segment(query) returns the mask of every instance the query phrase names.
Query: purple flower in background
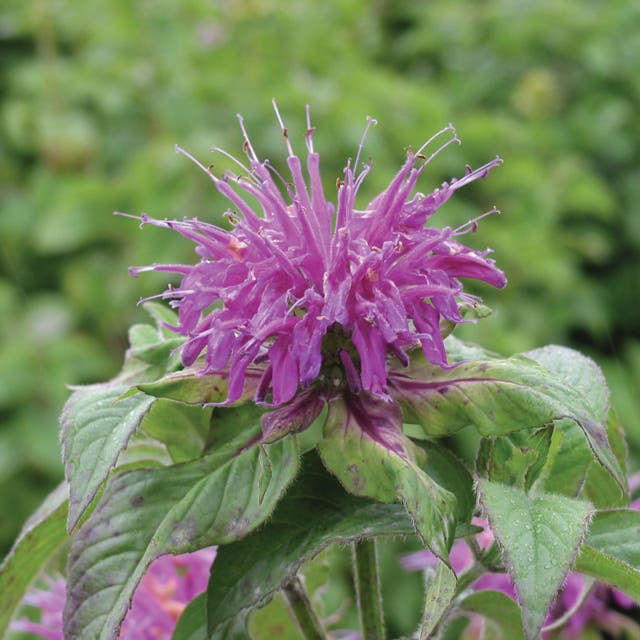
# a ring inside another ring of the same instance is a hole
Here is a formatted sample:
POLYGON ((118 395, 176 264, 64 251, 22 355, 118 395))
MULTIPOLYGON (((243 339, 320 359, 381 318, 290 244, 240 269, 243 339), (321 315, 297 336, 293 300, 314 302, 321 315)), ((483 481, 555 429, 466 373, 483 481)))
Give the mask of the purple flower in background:
MULTIPOLYGON (((206 589, 211 566, 216 554, 215 546, 192 553, 175 556, 163 556, 153 562, 139 584, 132 600, 131 607, 124 620, 119 636, 120 640, 170 640, 177 621, 185 607, 198 595, 206 589)), ((66 596, 66 581, 61 577, 54 578, 44 577, 46 588, 30 590, 25 598, 24 603, 41 609, 41 618, 39 622, 21 619, 12 624, 14 630, 27 632, 49 640, 64 640, 62 619, 66 596)))
POLYGON ((63 614, 66 597, 66 580, 60 576, 53 577, 44 576, 44 588, 30 590, 26 595, 23 601, 24 604, 40 609, 41 613, 40 622, 35 622, 25 619, 21 619, 12 623, 12 630, 27 632, 49 640, 64 640, 63 633, 63 614))
MULTIPOLYGON (((389 359, 408 363, 407 351, 420 347, 431 364, 447 365, 440 322, 463 323, 462 307, 475 305, 478 299, 464 292, 459 278, 472 278, 502 288, 507 280, 485 251, 475 251, 459 242, 459 237, 473 230, 481 216, 456 229, 427 226, 434 214, 458 189, 482 176, 502 161, 498 158, 445 184, 426 195, 416 191, 417 182, 428 163, 443 149, 458 139, 449 125, 415 151, 408 151, 407 158, 387 188, 362 209, 356 208, 356 196, 372 165, 359 163, 364 141, 373 120, 369 119, 354 162, 348 161, 338 185, 335 205, 326 199, 320 173, 320 159, 312 144, 314 133, 307 108, 306 179, 302 160, 295 154, 286 127, 275 109, 286 143, 290 182, 281 177, 267 160, 259 160, 239 116, 248 164, 233 159, 242 175, 227 173, 218 177, 182 149, 176 148, 206 171, 219 191, 230 203, 230 231, 196 219, 173 221, 140 216, 141 223, 171 228, 195 243, 200 260, 196 265, 162 264, 131 269, 134 275, 146 270, 177 273, 182 277, 181 284, 162 293, 179 312, 179 324, 172 328, 187 338, 181 352, 184 366, 200 366, 203 373, 228 373, 228 404, 251 392, 258 403, 278 407, 292 401, 291 416, 315 398, 297 428, 308 426, 326 400, 341 389, 354 396, 362 392, 389 401, 387 386, 389 359), (257 202, 259 213, 247 201, 257 202)), ((271 427, 276 434, 282 421, 277 415, 271 427)))

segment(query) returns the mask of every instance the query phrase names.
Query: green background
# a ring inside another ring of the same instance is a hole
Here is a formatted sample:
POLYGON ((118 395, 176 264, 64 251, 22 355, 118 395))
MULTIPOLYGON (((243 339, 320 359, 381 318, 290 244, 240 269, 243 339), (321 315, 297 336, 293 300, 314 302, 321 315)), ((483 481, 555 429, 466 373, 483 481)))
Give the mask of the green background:
POLYGON ((347 157, 354 156, 368 114, 380 122, 367 139, 364 157, 373 157, 375 165, 362 190, 362 203, 386 185, 403 160, 405 147, 416 147, 449 122, 454 122, 464 145, 446 150, 425 172, 419 188, 427 193, 443 181, 500 154, 506 162, 486 180, 463 189, 437 214, 433 224, 456 226, 497 204, 503 214, 483 220, 478 233, 464 240, 478 248, 492 247, 510 282, 504 291, 475 287, 495 313, 476 326, 465 326, 459 335, 506 354, 556 342, 583 350, 604 367, 631 445, 632 469, 640 467, 640 268, 640 73, 640 5, 636 2, 486 0, 481 2, 325 0, 141 1, 4 0, 0 18, 0 556, 7 550, 23 521, 61 476, 57 418, 71 385, 104 380, 118 371, 126 344, 126 327, 143 316, 137 298, 161 291, 167 279, 153 274, 133 279, 126 274, 128 265, 195 260, 191 244, 173 234, 110 214, 115 210, 165 217, 195 216, 218 222, 227 205, 204 174, 172 149, 177 142, 207 164, 227 165, 209 151, 214 143, 241 157, 243 143, 234 115, 242 112, 257 152, 284 168, 285 149, 270 102, 275 96, 297 150, 303 152, 304 106, 310 103, 327 192, 331 194, 347 157))

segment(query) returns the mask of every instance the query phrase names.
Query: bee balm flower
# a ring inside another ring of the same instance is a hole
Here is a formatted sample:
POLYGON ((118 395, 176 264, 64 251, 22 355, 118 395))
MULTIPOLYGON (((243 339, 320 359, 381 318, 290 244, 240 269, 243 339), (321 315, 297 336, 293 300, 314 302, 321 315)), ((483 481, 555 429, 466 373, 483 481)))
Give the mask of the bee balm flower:
POLYGON ((279 176, 268 161, 258 158, 239 115, 248 165, 236 160, 242 175, 227 173, 218 177, 182 149, 176 148, 206 171, 220 193, 230 202, 230 231, 196 219, 173 221, 140 217, 141 222, 173 229, 194 242, 201 261, 194 265, 161 264, 132 269, 133 274, 148 270, 181 274, 181 284, 162 293, 179 312, 179 324, 174 329, 187 338, 182 350, 183 365, 191 366, 202 356, 202 373, 228 372, 228 404, 240 398, 247 391, 248 379, 256 380, 254 400, 275 407, 305 395, 316 399, 324 393, 327 398, 338 386, 387 400, 387 374, 391 355, 406 364, 408 350, 421 346, 427 360, 438 365, 447 364, 440 321, 463 322, 462 307, 476 304, 477 299, 464 292, 459 278, 478 279, 500 288, 507 282, 504 275, 487 256, 490 250, 478 252, 460 243, 458 238, 476 227, 477 218, 457 229, 427 226, 436 212, 459 188, 482 176, 502 161, 498 158, 445 184, 426 195, 416 191, 418 180, 431 159, 451 143, 459 142, 451 125, 443 129, 416 151, 407 151, 407 158, 387 188, 362 209, 356 208, 356 195, 372 165, 358 162, 367 132, 375 121, 369 120, 354 162, 348 161, 338 185, 335 204, 326 199, 321 179, 319 154, 313 148, 314 133, 307 108, 306 155, 306 179, 301 158, 295 154, 286 129, 276 109, 286 146, 290 180, 279 189, 279 176), (259 204, 259 213, 247 203, 247 195, 259 204), (428 156, 431 145, 440 145, 428 156))

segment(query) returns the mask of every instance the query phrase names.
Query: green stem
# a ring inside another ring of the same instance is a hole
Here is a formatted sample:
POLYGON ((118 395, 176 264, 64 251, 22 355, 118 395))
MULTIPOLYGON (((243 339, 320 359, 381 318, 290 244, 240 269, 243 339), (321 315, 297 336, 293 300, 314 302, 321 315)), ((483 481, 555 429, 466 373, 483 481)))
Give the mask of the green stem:
POLYGON ((385 640, 385 629, 379 573, 375 540, 371 538, 355 542, 353 546, 353 554, 354 574, 358 605, 363 635, 363 640, 385 640))
POLYGON ((313 608, 302 582, 297 575, 282 588, 282 592, 286 602, 291 612, 296 620, 305 640, 327 640, 327 638, 321 624, 313 608))

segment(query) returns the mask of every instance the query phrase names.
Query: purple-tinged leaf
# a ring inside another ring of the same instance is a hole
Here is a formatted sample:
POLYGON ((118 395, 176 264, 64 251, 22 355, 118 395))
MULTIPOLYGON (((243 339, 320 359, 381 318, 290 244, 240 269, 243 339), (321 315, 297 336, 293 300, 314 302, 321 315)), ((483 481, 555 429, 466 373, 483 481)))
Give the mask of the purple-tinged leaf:
POLYGON ((272 442, 291 433, 297 433, 309 427, 320 414, 326 402, 315 389, 311 388, 296 395, 292 401, 264 414, 261 419, 264 442, 272 442))
POLYGON ((621 489, 627 485, 623 472, 607 438, 606 424, 599 401, 594 404, 581 388, 574 388, 568 381, 530 359, 520 356, 502 360, 494 359, 461 363, 451 369, 442 369, 427 362, 420 353, 415 352, 408 370, 396 369, 389 375, 389 393, 403 408, 406 420, 420 424, 426 436, 440 436, 449 435, 469 426, 474 426, 483 437, 494 437, 521 430, 539 428, 565 418, 575 421, 582 430, 594 455, 613 477, 621 489))
POLYGON ((416 531, 424 544, 446 563, 456 524, 456 497, 437 483, 418 466, 415 457, 418 451, 402 432, 400 408, 394 403, 384 401, 367 394, 340 396, 330 402, 323 437, 317 447, 326 468, 333 473, 350 493, 384 502, 402 501, 414 524, 416 531))
MULTIPOLYGON (((229 382, 228 372, 223 371, 213 374, 203 374, 201 368, 191 368, 174 373, 170 373, 161 379, 151 382, 146 382, 136 385, 139 390, 150 396, 161 398, 166 398, 188 404, 200 405, 211 404, 223 404, 227 397, 229 382)), ((237 405, 250 399, 254 395, 263 372, 256 368, 249 368, 246 373, 244 393, 232 404, 237 405)))

